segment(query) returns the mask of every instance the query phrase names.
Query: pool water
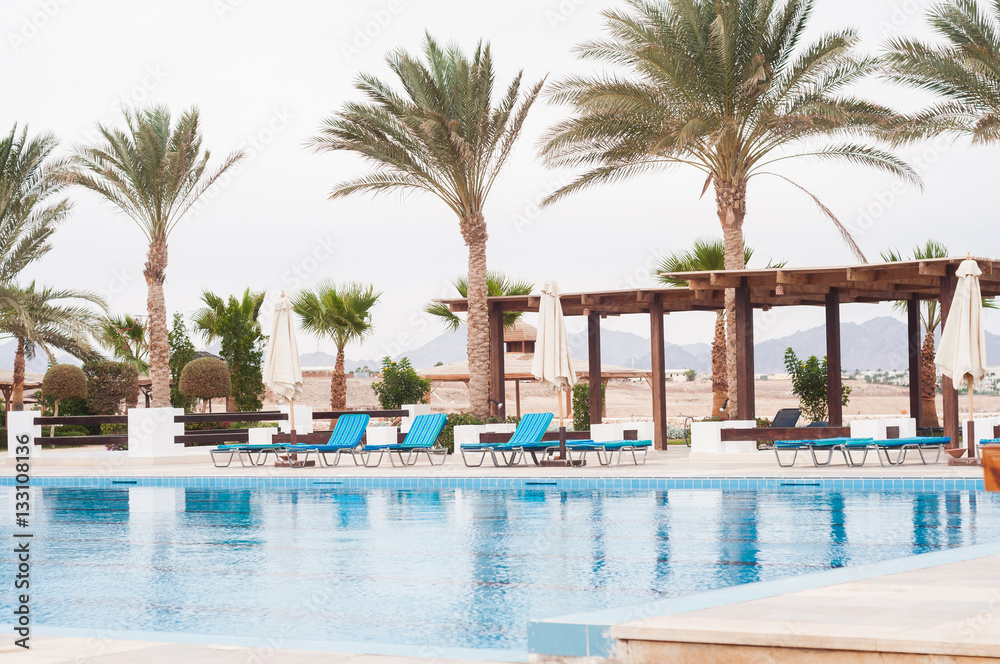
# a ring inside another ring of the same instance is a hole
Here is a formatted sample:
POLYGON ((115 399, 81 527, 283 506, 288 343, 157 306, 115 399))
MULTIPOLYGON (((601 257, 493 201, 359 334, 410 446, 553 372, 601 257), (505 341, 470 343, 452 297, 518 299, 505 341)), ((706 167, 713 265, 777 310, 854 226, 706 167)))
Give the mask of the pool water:
MULTIPOLYGON (((528 620, 615 607, 713 589, 1000 539, 1000 499, 982 492, 838 492, 806 487, 764 491, 672 490, 661 491, 471 490, 210 489, 133 487, 104 489, 35 488, 33 503, 32 614, 36 624, 99 630, 149 631, 236 637, 272 635, 278 639, 496 649, 525 652, 528 620)), ((11 588, 14 562, 9 546, 1 554, 6 588, 11 588)), ((4 592, 1 609, 10 616, 10 593, 4 592)), ((13 530, 4 522, 0 533, 8 542, 13 530)), ((2 487, 0 495, 12 500, 10 488, 2 487)))

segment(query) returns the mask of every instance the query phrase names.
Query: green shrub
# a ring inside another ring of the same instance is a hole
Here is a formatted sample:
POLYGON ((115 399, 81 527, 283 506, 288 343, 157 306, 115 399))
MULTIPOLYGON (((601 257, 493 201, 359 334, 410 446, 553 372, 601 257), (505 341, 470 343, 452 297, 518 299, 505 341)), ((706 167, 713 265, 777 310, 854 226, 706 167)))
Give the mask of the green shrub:
POLYGON ((692 369, 688 369, 685 373, 685 378, 687 382, 691 382, 695 381, 697 375, 696 371, 692 369))
POLYGON ((382 381, 371 384, 372 388, 378 398, 381 408, 387 410, 397 410, 404 404, 421 404, 426 403, 426 396, 430 388, 430 380, 421 378, 410 364, 408 358, 403 358, 398 361, 393 361, 388 357, 384 357, 382 361, 382 381))
POLYGON ((196 357, 196 350, 190 339, 181 314, 175 313, 173 317, 173 325, 168 334, 169 350, 170 354, 169 365, 171 380, 171 405, 176 408, 182 408, 187 412, 192 412, 198 399, 182 394, 180 390, 180 376, 184 367, 196 357))
MULTIPOLYGON (((788 348, 785 353, 784 360, 785 366, 792 379, 792 391, 799 399, 799 406, 803 413, 813 421, 825 421, 827 417, 827 399, 828 395, 827 374, 827 357, 823 358, 822 362, 814 355, 804 361, 800 361, 792 348, 788 348)), ((848 405, 851 386, 842 385, 842 405, 848 405)))
POLYGON ((190 362, 182 369, 180 381, 180 390, 183 395, 206 400, 231 396, 232 390, 230 374, 227 364, 218 358, 212 357, 203 357, 190 362))
POLYGON ((771 425, 771 419, 764 417, 755 418, 757 428, 769 428, 771 425))
POLYGON ((460 414, 449 414, 447 421, 438 439, 438 444, 443 447, 447 448, 450 452, 454 452, 454 427, 462 425, 481 425, 485 422, 471 414, 460 414))
POLYGON ((121 414, 122 404, 131 402, 137 399, 139 389, 137 372, 134 365, 122 362, 108 361, 99 361, 84 364, 83 371, 87 378, 87 407, 93 414, 102 415, 121 414))
MULTIPOLYGON (((589 430, 591 422, 590 411, 590 394, 589 383, 585 382, 581 382, 574 385, 572 392, 573 428, 576 431, 584 431, 589 430)), ((606 385, 602 383, 601 390, 601 398, 603 404, 606 394, 606 385)))
POLYGON ((58 405, 59 400, 68 399, 84 399, 87 395, 87 380, 86 376, 81 368, 70 364, 55 364, 48 369, 44 376, 42 383, 42 392, 45 397, 53 400, 58 405))
POLYGON ((78 425, 59 425, 55 427, 54 435, 57 437, 78 436, 82 436, 91 435, 87 427, 78 425))

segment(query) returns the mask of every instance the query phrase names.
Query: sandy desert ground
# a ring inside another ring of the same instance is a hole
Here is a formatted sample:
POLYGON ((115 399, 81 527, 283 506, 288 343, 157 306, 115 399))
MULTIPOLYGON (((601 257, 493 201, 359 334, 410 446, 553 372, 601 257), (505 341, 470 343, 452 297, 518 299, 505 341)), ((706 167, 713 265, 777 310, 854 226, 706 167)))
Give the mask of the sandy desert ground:
MULTIPOLYGON (((869 384, 859 381, 844 381, 853 388, 851 398, 844 415, 897 415, 908 412, 908 390, 902 387, 869 384)), ((666 386, 668 418, 679 425, 686 416, 701 418, 711 414, 711 385, 707 379, 692 382, 668 382, 666 386)), ((607 388, 608 419, 647 419, 651 417, 651 388, 644 382, 613 382, 607 388)), ((756 381, 756 408, 758 416, 771 417, 780 408, 797 406, 797 399, 792 395, 790 381, 771 381, 756 381)), ((431 405, 438 412, 465 412, 469 406, 467 390, 462 383, 444 383, 433 388, 431 405)), ((535 383, 523 382, 521 388, 521 412, 554 411, 557 406, 554 395, 535 383)), ((378 403, 371 386, 374 379, 348 378, 348 408, 378 408, 378 403)), ((306 394, 302 402, 323 409, 329 408, 330 386, 328 377, 307 377, 306 394)), ((1000 412, 1000 396, 975 395, 976 414, 1000 412)), ((515 408, 514 384, 507 383, 507 411, 513 415, 515 408)), ((967 409, 964 395, 960 401, 963 412, 967 409)), ((938 400, 939 414, 941 408, 939 395, 938 400)))

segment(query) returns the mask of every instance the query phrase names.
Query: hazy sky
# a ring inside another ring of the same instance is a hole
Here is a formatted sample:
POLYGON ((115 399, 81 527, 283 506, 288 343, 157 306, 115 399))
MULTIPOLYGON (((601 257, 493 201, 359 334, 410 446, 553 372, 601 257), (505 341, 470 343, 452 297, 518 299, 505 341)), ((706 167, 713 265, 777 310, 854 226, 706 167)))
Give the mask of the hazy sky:
MULTIPOLYGON (((217 161, 234 149, 246 149, 249 158, 171 236, 166 300, 169 311, 194 312, 203 288, 225 295, 246 289, 294 292, 323 278, 369 282, 385 293, 375 316, 377 334, 363 347, 349 348, 348 356, 370 358, 418 347, 442 330, 420 310, 431 298, 453 294, 449 281, 465 272, 467 256, 454 215, 432 196, 328 201, 330 186, 363 170, 361 160, 348 154, 317 155, 302 147, 324 118, 345 101, 358 98, 352 83, 360 70, 387 76, 383 55, 394 48, 418 49, 425 31, 471 48, 479 37, 491 40, 503 82, 523 67, 527 81, 594 69, 573 56, 574 45, 602 33, 602 10, 619 5, 608 0, 447 0, 364 0, 348 2, 238 0, 4 0, 0 24, 2 43, 0 127, 29 122, 32 132, 53 131, 66 149, 91 137, 96 122, 118 123, 122 104, 166 103, 176 112, 194 104, 201 108, 205 142, 217 161)), ((540 283, 551 276, 567 291, 649 286, 657 258, 702 236, 720 234, 712 194, 698 200, 703 179, 697 170, 680 170, 581 194, 543 211, 536 203, 567 175, 545 170, 534 157, 540 135, 567 110, 540 102, 529 117, 519 148, 487 205, 489 267, 540 283)), ((904 152, 927 182, 923 192, 871 171, 831 163, 785 162, 781 172, 818 194, 850 227, 871 261, 887 246, 906 249, 931 237, 947 243, 955 254, 1000 255, 994 227, 997 150, 942 143, 917 146, 904 152)), ((145 314, 144 239, 132 222, 84 191, 74 191, 75 210, 55 238, 55 249, 25 273, 45 284, 101 290, 117 313, 145 314)), ((784 259, 794 266, 850 264, 852 256, 806 196, 775 177, 751 181, 744 234, 760 260, 784 259)), ((928 34, 923 17, 930 2, 873 0, 817 0, 810 36, 852 25, 862 34, 863 49, 875 50, 896 34, 928 34)), ((788 309, 773 313, 758 338, 781 336, 823 322, 821 310, 788 309)), ((712 315, 675 314, 667 318, 667 339, 681 344, 709 340, 712 315)), ((873 81, 863 91, 901 108, 914 108, 923 98, 873 81)), ((648 336, 648 318, 628 315, 605 324, 648 336)), ((889 311, 872 305, 844 306, 843 320, 863 320, 889 311)), ((301 350, 332 349, 303 335, 301 350)), ((988 318, 991 329, 1000 328, 995 312, 988 318)))

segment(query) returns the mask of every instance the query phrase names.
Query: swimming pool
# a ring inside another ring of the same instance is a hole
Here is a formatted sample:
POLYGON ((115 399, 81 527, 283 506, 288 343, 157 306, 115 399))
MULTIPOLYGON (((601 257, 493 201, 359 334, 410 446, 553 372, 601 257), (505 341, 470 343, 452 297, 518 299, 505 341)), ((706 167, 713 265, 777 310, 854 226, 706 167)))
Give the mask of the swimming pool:
MULTIPOLYGON (((33 613, 35 625, 230 637, 271 635, 284 641, 353 642, 525 652, 528 620, 620 606, 731 586, 1000 539, 1000 499, 978 491, 839 491, 808 485, 751 491, 698 489, 628 490, 563 489, 543 486, 513 490, 308 488, 300 489, 113 486, 101 488, 36 487, 33 503, 33 613)), ((10 550, 0 555, 8 578, 14 562, 10 550)), ((10 616, 9 593, 3 593, 3 614, 10 616)), ((12 532, 6 522, 0 532, 8 539, 12 532)), ((0 487, 0 494, 10 500, 10 487, 0 487)))

